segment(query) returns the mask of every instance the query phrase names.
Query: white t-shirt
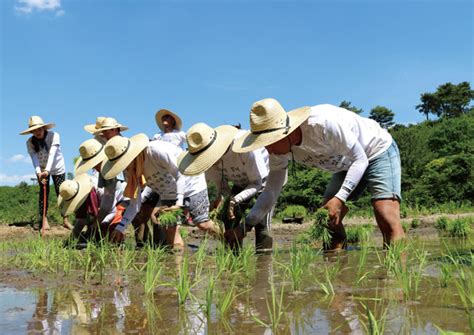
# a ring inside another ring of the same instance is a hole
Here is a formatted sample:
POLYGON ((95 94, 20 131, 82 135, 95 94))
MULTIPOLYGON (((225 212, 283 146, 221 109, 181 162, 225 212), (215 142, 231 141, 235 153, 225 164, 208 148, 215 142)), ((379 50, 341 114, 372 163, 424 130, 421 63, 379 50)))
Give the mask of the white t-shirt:
POLYGON ((177 158, 183 150, 172 143, 156 140, 150 142, 148 146, 145 150, 145 159, 144 174, 146 179, 147 185, 160 195, 160 199, 165 200, 177 200, 177 205, 183 206, 183 199, 207 189, 207 185, 203 174, 196 176, 184 176, 179 171, 177 163, 177 158))
POLYGON ((32 142, 33 136, 27 140, 27 149, 30 156, 32 160, 35 170, 37 174, 45 170, 49 172, 50 175, 60 175, 65 173, 65 162, 60 147, 60 137, 58 133, 52 131, 48 131, 45 140, 47 148, 42 147, 38 152, 35 152, 33 143, 32 142))
MULTIPOLYGON (((244 189, 233 197, 235 202, 239 203, 248 199, 255 195, 262 187, 263 180, 268 174, 268 153, 264 147, 247 153, 236 153, 229 149, 205 174, 207 181, 216 183, 219 194, 223 194, 230 195, 230 191, 228 186, 228 182, 234 182, 232 183, 244 189)), ((239 131, 234 138, 234 140, 242 136, 246 131, 239 131)))
POLYGON ((177 146, 183 149, 186 143, 186 136, 185 132, 178 130, 175 129, 171 132, 166 133, 162 132, 158 133, 153 136, 152 140, 161 140, 163 141, 172 143, 177 146))
MULTIPOLYGON (((348 171, 341 188, 335 196, 342 200, 346 201, 350 194, 359 183, 368 165, 368 162, 387 150, 392 143, 392 136, 374 120, 362 117, 348 110, 328 104, 312 106, 309 118, 301 124, 302 140, 301 145, 295 145, 291 147, 295 161, 310 167, 317 167, 332 172, 348 171)), ((249 214, 248 218, 249 222, 258 222, 258 218, 263 217, 271 208, 276 201, 284 182, 284 178, 291 156, 291 152, 284 155, 270 155, 270 171, 265 189, 254 207, 249 214)))

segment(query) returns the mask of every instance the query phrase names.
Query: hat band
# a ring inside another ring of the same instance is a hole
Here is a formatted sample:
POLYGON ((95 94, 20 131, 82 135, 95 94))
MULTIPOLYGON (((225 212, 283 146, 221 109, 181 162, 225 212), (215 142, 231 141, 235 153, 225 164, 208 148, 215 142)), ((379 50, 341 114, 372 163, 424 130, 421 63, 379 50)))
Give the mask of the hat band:
POLYGON ((67 198, 62 198, 66 201, 68 201, 74 198, 78 193, 80 188, 80 184, 77 182, 76 182, 78 187, 77 188, 75 193, 70 197, 66 199, 67 198))
POLYGON ((209 143, 204 147, 195 152, 188 152, 192 155, 196 155, 208 149, 215 141, 217 137, 217 133, 214 129, 213 137, 209 143))
POLYGON ((257 135, 258 135, 275 131, 283 129, 285 129, 285 132, 282 134, 287 134, 290 128, 290 124, 288 114, 286 118, 286 122, 285 126, 276 128, 267 129, 259 131, 252 131, 252 134, 257 135))
POLYGON ((125 155, 125 154, 128 150, 130 146, 131 143, 130 140, 128 140, 128 144, 125 150, 119 155, 111 159, 108 160, 112 162, 118 159, 124 155, 125 155))
POLYGON ((42 123, 39 123, 41 124, 34 124, 29 126, 30 128, 33 127, 38 126, 42 126, 46 124, 42 123))
POLYGON ((102 146, 99 151, 98 151, 93 155, 87 158, 86 158, 81 159, 85 162, 86 161, 88 161, 95 157, 103 150, 103 146, 102 146))

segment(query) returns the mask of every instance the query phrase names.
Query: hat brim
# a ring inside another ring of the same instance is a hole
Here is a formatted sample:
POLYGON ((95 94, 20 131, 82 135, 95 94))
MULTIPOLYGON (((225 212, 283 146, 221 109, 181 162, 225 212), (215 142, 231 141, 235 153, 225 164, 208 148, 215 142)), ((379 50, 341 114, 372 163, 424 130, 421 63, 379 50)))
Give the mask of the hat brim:
POLYGON ((249 131, 235 141, 233 145, 232 150, 237 153, 243 153, 252 151, 269 145, 278 141, 287 136, 303 123, 309 117, 311 108, 306 106, 288 112, 289 122, 290 126, 288 130, 284 129, 280 129, 265 133, 255 134, 249 131))
POLYGON ((44 127, 46 129, 50 129, 56 126, 55 125, 54 123, 49 123, 47 124, 37 125, 30 127, 27 129, 21 132, 20 131, 20 135, 25 135, 29 134, 33 131, 40 128, 44 127))
POLYGON ((216 134, 216 138, 213 144, 208 148, 202 152, 193 155, 188 151, 182 153, 178 158, 178 168, 182 174, 191 176, 200 174, 206 171, 216 162, 222 157, 229 147, 238 131, 238 129, 232 126, 226 125, 215 128, 216 134))
POLYGON ((95 156, 85 161, 80 156, 76 163, 74 168, 75 174, 75 175, 79 175, 80 174, 85 173, 107 159, 107 157, 103 148, 104 147, 102 147, 100 152, 95 156))
POLYGON ((95 128, 95 131, 91 134, 96 135, 100 135, 103 131, 107 130, 116 129, 118 128, 121 131, 125 131, 129 129, 129 128, 125 126, 120 125, 118 126, 108 127, 104 127, 99 129, 95 128))
POLYGON ((114 161, 106 160, 102 167, 101 172, 102 176, 107 180, 115 177, 121 172, 126 169, 131 162, 147 147, 149 143, 149 139, 145 134, 141 133, 136 135, 129 138, 130 146, 123 156, 114 161))
POLYGON ((97 129, 95 124, 88 124, 83 127, 85 131, 91 134, 95 134, 94 133, 97 129))
POLYGON ((77 194, 73 198, 69 200, 64 200, 60 194, 58 197, 58 205, 60 209, 62 216, 66 216, 71 214, 75 212, 84 202, 89 194, 93 186, 93 183, 89 175, 85 174, 80 174, 73 179, 79 183, 79 190, 77 194))
POLYGON ((160 130, 164 131, 165 129, 164 125, 162 121, 162 117, 166 115, 171 115, 175 120, 175 125, 174 129, 181 130, 182 126, 182 121, 180 117, 174 113, 166 109, 160 109, 155 115, 155 119, 157 124, 160 129, 160 130))

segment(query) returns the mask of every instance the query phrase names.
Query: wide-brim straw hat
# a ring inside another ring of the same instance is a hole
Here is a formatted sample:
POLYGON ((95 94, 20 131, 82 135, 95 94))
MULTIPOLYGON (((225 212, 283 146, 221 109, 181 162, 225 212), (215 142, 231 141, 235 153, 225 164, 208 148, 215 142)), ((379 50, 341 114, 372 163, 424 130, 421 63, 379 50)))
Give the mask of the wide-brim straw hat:
POLYGON ((110 117, 105 117, 99 124, 94 127, 96 128, 93 133, 94 135, 101 134, 103 131, 113 129, 117 129, 117 128, 121 131, 129 130, 128 129, 128 127, 121 124, 114 118, 110 117))
POLYGON ((96 123, 94 124, 88 124, 83 127, 85 131, 86 131, 91 134, 94 134, 98 129, 106 117, 100 116, 96 118, 96 123))
POLYGON ((162 120, 163 116, 168 115, 172 116, 175 120, 175 124, 174 129, 181 130, 182 126, 182 121, 180 117, 174 113, 169 110, 165 109, 160 109, 155 115, 155 119, 158 126, 163 132, 165 129, 164 125, 162 120))
POLYGON ((67 180, 62 183, 59 189, 58 204, 62 216, 66 216, 74 212, 83 204, 90 192, 93 186, 93 182, 90 176, 84 173, 79 175, 78 175, 72 180, 67 180))
POLYGON ((310 114, 311 108, 307 106, 286 112, 277 100, 272 98, 268 98, 255 102, 252 106, 250 114, 250 130, 242 136, 235 140, 232 149, 233 151, 238 153, 249 152, 266 146, 276 142, 287 136, 292 132, 306 120, 307 120, 310 114))
POLYGON ((93 168, 107 159, 107 157, 104 150, 104 146, 98 140, 94 139, 90 139, 85 141, 80 145, 79 150, 80 156, 75 165, 75 174, 78 175, 84 173, 93 168))
POLYGON ((214 129, 204 123, 197 123, 190 128, 186 134, 186 138, 188 146, 188 150, 182 153, 178 158, 178 167, 181 173, 185 175, 196 175, 206 171, 223 156, 231 144, 236 134, 239 130, 235 127, 228 125, 219 126, 214 129))
POLYGON ((126 169, 131 162, 149 145, 149 139, 145 134, 141 133, 129 138, 121 136, 115 136, 108 141, 104 148, 107 159, 103 165, 101 171, 102 176, 106 179, 111 179, 117 176, 121 172, 126 169))
POLYGON ((56 125, 53 123, 44 123, 41 117, 39 116, 31 116, 28 121, 28 128, 20 133, 20 135, 25 135, 29 134, 34 130, 44 127, 46 129, 50 129, 54 127, 56 125))

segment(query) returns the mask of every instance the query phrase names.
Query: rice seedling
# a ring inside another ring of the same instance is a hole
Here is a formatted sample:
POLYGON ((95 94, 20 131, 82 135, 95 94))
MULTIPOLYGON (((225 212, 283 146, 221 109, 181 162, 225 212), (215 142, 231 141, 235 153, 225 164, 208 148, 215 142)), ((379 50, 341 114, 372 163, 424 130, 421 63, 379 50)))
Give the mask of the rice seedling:
POLYGON ((440 269, 440 275, 439 279, 440 287, 444 288, 448 287, 448 285, 450 281, 452 278, 452 274, 450 266, 447 264, 441 264, 440 269))
POLYGON ((438 334, 441 335, 464 335, 464 333, 452 331, 447 331, 443 330, 439 327, 436 325, 434 325, 437 330, 438 330, 438 334))
POLYGON ((156 288, 159 285, 163 267, 162 264, 149 259, 146 264, 146 270, 144 278, 142 280, 144 287, 145 294, 153 296, 156 288))
POLYGON ((369 249, 369 246, 365 243, 363 243, 361 249, 359 256, 357 271, 357 280, 356 285, 359 285, 363 280, 367 278, 369 274, 373 272, 374 271, 364 271, 369 249))
POLYGON ((363 224, 365 225, 351 226, 346 227, 346 238, 348 243, 355 243, 364 242, 368 241, 371 233, 373 232, 374 228, 372 225, 368 224, 363 224))
POLYGON ((194 255, 195 260, 195 269, 194 273, 196 282, 197 281, 199 281, 203 269, 204 263, 206 257, 206 253, 208 245, 208 241, 207 236, 201 243, 197 251, 194 255))
POLYGON ((191 289, 193 285, 191 284, 191 280, 189 272, 189 263, 188 256, 185 256, 183 259, 180 267, 178 276, 175 281, 174 286, 177 292, 178 296, 178 304, 183 305, 191 293, 191 289))
POLYGON ((361 303, 363 307, 365 312, 359 320, 361 324, 364 329, 366 334, 373 335, 381 335, 385 334, 386 320, 386 316, 388 309, 385 309, 381 316, 377 317, 373 313, 377 314, 377 304, 374 312, 371 311, 367 304, 361 303))
POLYGON ((307 234, 310 240, 316 241, 321 240, 324 247, 329 247, 331 240, 331 236, 330 231, 328 227, 329 221, 329 216, 327 210, 323 209, 318 209, 318 211, 314 214, 315 220, 313 224, 310 228, 307 234))
POLYGON ((285 274, 291 279, 292 285, 292 290, 296 291, 300 290, 301 286, 301 282, 305 273, 305 272, 313 258, 311 251, 308 246, 301 248, 297 248, 295 243, 290 250, 290 264, 286 265, 282 263, 277 263, 285 269, 285 274))
POLYGON ((411 220, 411 228, 414 228, 415 229, 419 227, 421 223, 420 219, 416 218, 415 218, 411 220))
POLYGON ((208 283, 205 294, 205 304, 202 305, 204 312, 204 314, 208 317, 206 318, 210 318, 212 309, 214 294, 215 290, 216 278, 210 273, 209 272, 208 279, 208 283))
POLYGON ((270 298, 266 295, 266 303, 269 322, 266 322, 254 315, 251 316, 256 322, 266 328, 272 329, 273 332, 276 332, 278 326, 282 321, 285 314, 285 306, 283 305, 284 291, 283 287, 280 288, 280 292, 278 293, 272 277, 269 281, 270 287, 270 298))
POLYGON ((229 288, 226 289, 220 296, 220 298, 217 303, 216 306, 220 316, 222 317, 225 316, 231 305, 238 295, 242 294, 244 293, 236 294, 236 286, 234 282, 233 281, 229 288))

